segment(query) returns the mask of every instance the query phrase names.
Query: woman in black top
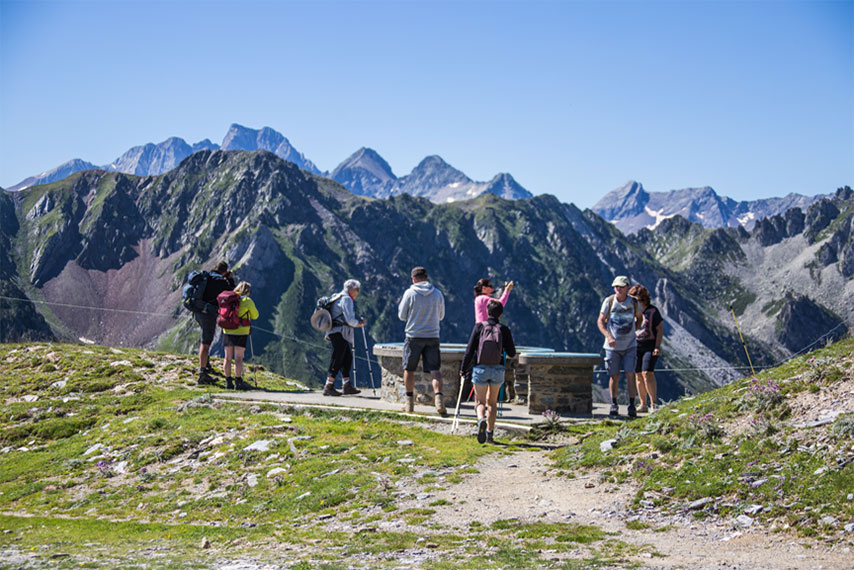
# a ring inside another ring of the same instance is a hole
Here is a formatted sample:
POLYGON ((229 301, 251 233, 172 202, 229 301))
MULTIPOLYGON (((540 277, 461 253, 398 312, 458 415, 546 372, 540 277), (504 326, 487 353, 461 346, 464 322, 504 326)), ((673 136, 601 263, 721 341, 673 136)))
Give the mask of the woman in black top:
POLYGON ((651 304, 649 291, 643 285, 635 285, 629 290, 629 295, 640 302, 643 314, 641 327, 636 330, 637 344, 637 358, 636 369, 637 387, 641 405, 637 412, 655 411, 657 407, 657 385, 654 371, 656 363, 661 353, 661 345, 663 337, 663 319, 657 308, 651 304), (649 395, 650 407, 647 406, 647 395, 649 395))

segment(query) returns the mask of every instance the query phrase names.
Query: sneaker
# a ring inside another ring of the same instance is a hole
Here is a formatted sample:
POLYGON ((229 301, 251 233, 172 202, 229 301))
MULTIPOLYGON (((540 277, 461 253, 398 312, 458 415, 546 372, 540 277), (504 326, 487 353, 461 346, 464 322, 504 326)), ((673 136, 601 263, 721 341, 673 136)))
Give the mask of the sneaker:
POLYGON ((230 390, 234 389, 234 385, 233 378, 229 376, 225 378, 226 386, 226 390, 230 390))
POLYGON ((409 413, 414 413, 414 397, 406 397, 406 402, 403 408, 403 411, 409 413))
POLYGON ((482 444, 486 442, 487 436, 487 424, 485 418, 478 419, 477 428, 477 439, 478 443, 482 444))
POLYGON ((493 432, 487 431, 486 436, 486 443, 494 444, 495 443, 494 439, 494 435, 493 432))
POLYGON ((327 383, 324 388, 323 392, 323 396, 341 396, 341 392, 335 390, 334 385, 332 384, 327 383))
POLYGON ((634 403, 630 403, 627 409, 627 413, 628 417, 633 418, 637 417, 637 411, 634 403))
POLYGON ((649 412, 649 409, 647 405, 646 404, 642 404, 637 410, 638 413, 645 413, 649 412))
POLYGON ((443 402, 442 395, 436 394, 434 398, 435 406, 438 414, 442 416, 446 415, 447 411, 443 402))
POLYGON ((236 377, 234 380, 235 390, 241 390, 246 391, 252 389, 251 385, 244 381, 242 377, 236 377))
POLYGON ((616 403, 612 403, 610 409, 609 416, 613 418, 615 418, 619 416, 619 409, 617 404, 616 403))
POLYGON ((352 383, 348 382, 344 383, 342 392, 346 395, 353 395, 361 393, 361 391, 353 386, 352 383))

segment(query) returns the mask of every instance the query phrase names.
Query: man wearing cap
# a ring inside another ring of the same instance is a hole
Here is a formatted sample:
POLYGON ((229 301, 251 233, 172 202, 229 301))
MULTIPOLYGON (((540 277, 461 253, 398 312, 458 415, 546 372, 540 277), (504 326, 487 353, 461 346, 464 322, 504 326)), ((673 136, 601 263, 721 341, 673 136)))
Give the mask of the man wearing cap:
POLYGON ((405 322, 405 340, 403 352, 403 376, 406 393, 406 404, 403 411, 414 412, 414 373, 417 368, 419 361, 423 359, 423 372, 431 374, 435 405, 439 415, 445 415, 446 409, 443 402, 440 352, 439 348, 440 322, 445 316, 444 298, 441 292, 429 283, 426 269, 422 267, 414 267, 411 272, 412 285, 405 292, 399 304, 398 312, 400 320, 405 322))
POLYGON ((604 364, 610 378, 609 389, 611 398, 610 417, 616 417, 620 414, 617 401, 620 373, 621 369, 625 371, 629 398, 628 417, 636 417, 635 398, 636 394, 635 373, 637 344, 635 330, 640 326, 642 312, 637 301, 628 297, 629 279, 625 276, 617 276, 612 284, 615 294, 609 296, 603 301, 597 323, 599 329, 605 339, 604 345, 605 355, 604 364))

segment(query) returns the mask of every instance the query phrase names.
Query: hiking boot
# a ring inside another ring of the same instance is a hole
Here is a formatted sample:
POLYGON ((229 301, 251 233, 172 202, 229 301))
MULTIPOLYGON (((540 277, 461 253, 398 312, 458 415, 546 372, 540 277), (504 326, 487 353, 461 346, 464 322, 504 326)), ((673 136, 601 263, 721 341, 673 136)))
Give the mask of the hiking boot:
POLYGON ((225 379, 226 385, 226 390, 230 390, 234 389, 234 385, 233 378, 229 376, 228 375, 225 379))
POLYGON ((435 406, 438 414, 442 416, 446 415, 447 412, 443 402, 442 395, 438 394, 434 397, 435 406))
POLYGON ((235 390, 240 390, 244 391, 251 390, 252 386, 246 382, 244 380, 242 377, 236 377, 234 380, 235 390))
POLYGON ((486 443, 493 444, 495 443, 494 439, 494 435, 493 432, 487 431, 486 434, 486 443))
POLYGON ((356 388, 349 382, 344 383, 342 393, 345 395, 353 395, 361 393, 361 390, 356 388))
POLYGON ((414 396, 412 397, 407 396, 405 404, 403 408, 403 411, 409 413, 413 413, 414 411, 414 396))
POLYGON ((637 411, 634 403, 629 403, 627 410, 627 413, 628 417, 633 418, 637 417, 637 411))
POLYGON ((208 365, 202 368, 202 370, 204 370, 206 374, 211 375, 213 374, 214 370, 214 369, 209 363, 208 365))
POLYGON ((478 443, 482 444, 486 442, 487 438, 487 424, 485 418, 478 419, 477 428, 477 439, 478 443))
POLYGON ((616 403, 612 403, 610 409, 609 416, 613 418, 619 417, 619 409, 617 404, 616 403))
POLYGON ((210 376, 202 369, 200 370, 197 382, 198 385, 212 385, 215 383, 214 379, 210 376))
POLYGON ((341 396, 341 392, 335 390, 334 385, 332 384, 327 383, 324 388, 323 392, 323 396, 341 396))

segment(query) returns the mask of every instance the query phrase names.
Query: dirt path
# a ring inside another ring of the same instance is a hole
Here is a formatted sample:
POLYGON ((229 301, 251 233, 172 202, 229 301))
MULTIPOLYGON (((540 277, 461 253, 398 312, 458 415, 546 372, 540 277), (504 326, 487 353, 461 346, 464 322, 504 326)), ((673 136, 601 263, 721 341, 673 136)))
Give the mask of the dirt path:
POLYGON ((846 545, 830 547, 790 535, 772 534, 763 529, 736 530, 729 521, 714 523, 692 521, 690 516, 667 516, 654 511, 633 511, 630 504, 635 491, 630 485, 599 484, 596 474, 570 479, 551 472, 551 462, 546 451, 534 450, 508 454, 491 454, 475 466, 481 473, 469 475, 462 483, 430 493, 430 497, 422 500, 411 499, 400 503, 400 509, 425 507, 436 500, 447 499, 453 506, 438 507, 430 522, 466 530, 472 521, 479 521, 485 525, 504 519, 517 518, 523 522, 567 522, 595 525, 608 532, 616 533, 615 537, 631 545, 650 545, 661 557, 642 552, 635 561, 652 568, 718 569, 731 568, 758 570, 854 568, 852 553, 846 545), (650 528, 642 530, 628 530, 625 523, 634 517, 649 524, 650 528), (668 530, 654 532, 669 526, 668 530))

